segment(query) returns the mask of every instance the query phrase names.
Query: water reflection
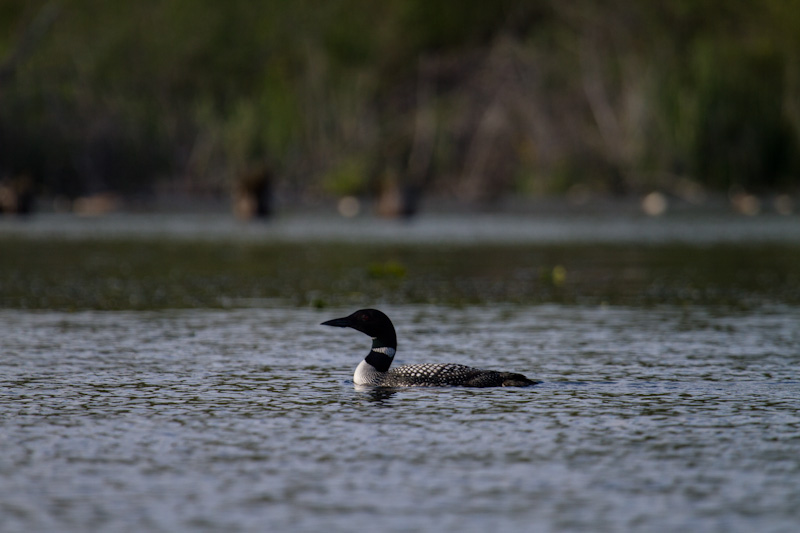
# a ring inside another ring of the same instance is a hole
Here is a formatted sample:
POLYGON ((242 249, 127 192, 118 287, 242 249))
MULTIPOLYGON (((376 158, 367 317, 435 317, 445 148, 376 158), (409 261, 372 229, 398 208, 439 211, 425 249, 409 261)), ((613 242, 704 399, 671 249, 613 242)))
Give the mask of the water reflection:
POLYGON ((373 389, 353 386, 350 378, 364 348, 357 338, 333 338, 316 325, 328 314, 306 309, 84 313, 0 311, 4 332, 0 433, 5 452, 0 458, 2 529, 47 531, 140 529, 209 531, 262 529, 347 531, 359 523, 379 523, 385 531, 526 529, 534 522, 544 530, 663 530, 790 531, 799 520, 800 400, 796 370, 800 364, 800 309, 779 306, 754 315, 697 307, 635 308, 549 305, 472 307, 395 306, 403 363, 436 360, 518 369, 545 382, 527 389, 373 389), (427 318, 439 317, 434 329, 427 318))
POLYGON ((360 393, 362 397, 367 397, 370 401, 387 406, 391 405, 386 401, 396 394, 399 390, 385 387, 377 387, 362 385, 353 385, 354 389, 360 393))

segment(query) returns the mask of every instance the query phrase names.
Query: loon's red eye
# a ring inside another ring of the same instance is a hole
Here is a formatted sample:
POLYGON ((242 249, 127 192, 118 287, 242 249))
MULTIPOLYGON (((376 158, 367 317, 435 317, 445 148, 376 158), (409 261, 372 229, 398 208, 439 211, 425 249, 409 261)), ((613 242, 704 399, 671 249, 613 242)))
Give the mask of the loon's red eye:
POLYGON ((363 321, 367 321, 369 320, 369 316, 365 313, 359 316, 359 320, 363 321))

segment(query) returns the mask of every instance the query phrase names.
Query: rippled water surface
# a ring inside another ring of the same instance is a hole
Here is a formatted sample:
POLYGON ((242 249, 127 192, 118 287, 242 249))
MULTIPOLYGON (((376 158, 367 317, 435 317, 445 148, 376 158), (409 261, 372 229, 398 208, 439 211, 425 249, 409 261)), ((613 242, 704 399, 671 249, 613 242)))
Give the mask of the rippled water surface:
POLYGON ((262 309, 80 312, 0 310, 2 341, 0 405, 0 530, 7 531, 651 531, 790 532, 800 521, 800 309, 782 305, 722 313, 714 306, 613 307, 552 305, 446 307, 405 305, 384 308, 396 322, 400 343, 397 362, 451 362, 518 371, 545 382, 527 389, 424 389, 383 392, 354 390, 352 371, 368 348, 369 339, 357 332, 317 326, 352 309, 262 309))

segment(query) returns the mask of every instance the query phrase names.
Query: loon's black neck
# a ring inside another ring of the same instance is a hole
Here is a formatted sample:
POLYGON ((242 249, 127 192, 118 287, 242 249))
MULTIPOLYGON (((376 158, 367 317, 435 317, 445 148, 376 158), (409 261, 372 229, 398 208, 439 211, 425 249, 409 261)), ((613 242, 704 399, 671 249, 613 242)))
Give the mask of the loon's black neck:
MULTIPOLYGON (((387 372, 392 362, 397 347, 396 333, 390 319, 381 311, 373 309, 362 309, 346 317, 331 320, 321 323, 325 325, 339 327, 349 327, 366 334, 372 338, 372 349, 366 357, 364 362, 377 372, 387 372)), ((374 371, 359 365, 362 370, 369 373, 374 371)))
POLYGON ((385 338, 373 337, 373 341, 371 350, 364 360, 377 370, 381 372, 387 372, 393 360, 396 350, 396 337, 392 336, 391 338, 385 338))

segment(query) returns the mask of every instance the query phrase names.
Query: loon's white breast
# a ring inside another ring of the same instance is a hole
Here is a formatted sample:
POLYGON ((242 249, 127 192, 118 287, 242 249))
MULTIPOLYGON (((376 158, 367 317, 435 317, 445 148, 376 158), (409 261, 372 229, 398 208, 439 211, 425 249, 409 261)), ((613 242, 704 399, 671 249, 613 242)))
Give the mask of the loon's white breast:
POLYGON ((378 371, 375 367, 369 364, 366 360, 362 360, 357 367, 353 376, 354 384, 359 385, 375 385, 379 384, 386 373, 378 371))

